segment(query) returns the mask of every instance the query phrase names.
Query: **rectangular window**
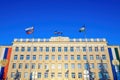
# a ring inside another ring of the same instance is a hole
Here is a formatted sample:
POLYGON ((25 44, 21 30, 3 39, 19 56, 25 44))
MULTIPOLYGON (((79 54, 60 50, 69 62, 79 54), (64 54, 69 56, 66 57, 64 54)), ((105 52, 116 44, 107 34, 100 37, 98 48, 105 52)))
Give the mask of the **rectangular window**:
POLYGON ((51 74, 51 78, 54 78, 55 77, 55 73, 52 72, 51 74))
POLYGON ((98 52, 98 47, 95 47, 95 52, 98 52))
POLYGON ((37 47, 34 47, 33 50, 35 53, 37 51, 37 47))
POLYGON ((41 73, 39 71, 37 77, 40 78, 41 78, 41 73))
POLYGON ((29 69, 29 64, 27 62, 25 65, 25 69, 29 69))
POLYGON ((46 52, 49 52, 49 47, 46 47, 46 52))
POLYGON ((78 78, 82 78, 82 73, 79 72, 78 74, 78 78))
POLYGON ((24 74, 24 78, 28 78, 28 72, 25 72, 24 74))
POLYGON ((52 55, 51 58, 51 60, 55 60, 55 55, 52 55))
POLYGON ((81 64, 79 62, 78 64, 78 69, 80 69, 81 68, 81 64))
POLYGON ((102 55, 102 59, 105 60, 106 60, 106 55, 102 55))
POLYGON ((42 64, 40 62, 38 65, 38 69, 42 69, 42 64))
POLYGON ((77 60, 80 60, 80 55, 77 55, 77 60))
POLYGON ((70 47, 70 52, 74 52, 74 47, 70 47))
POLYGON ((96 55, 96 60, 100 60, 100 56, 98 55, 96 55))
POLYGON ((19 69, 22 69, 22 63, 19 63, 19 69))
POLYGON ((35 63, 32 63, 32 69, 35 69, 36 66, 35 63))
POLYGON ((84 63, 84 69, 88 69, 88 63, 84 63))
POLYGON ((65 73, 65 78, 66 78, 70 77, 68 76, 68 72, 65 73))
POLYGON ((83 60, 87 60, 87 56, 85 55, 83 55, 83 60))
POLYGON ((42 55, 39 55, 39 60, 42 60, 42 55))
POLYGON ((68 48, 66 47, 64 47, 64 52, 67 52, 68 50, 68 48))
POLYGON ((33 55, 32 58, 32 60, 36 60, 36 55, 33 55))
POLYGON ((104 47, 101 47, 101 51, 103 52, 104 51, 104 47))
POLYGON ((14 72, 11 72, 11 78, 14 78, 15 74, 14 72))
POLYGON ((19 51, 19 47, 16 47, 15 50, 17 53, 19 51))
POLYGON ((30 60, 30 55, 26 55, 26 60, 30 60))
POLYGON ((92 47, 89 47, 89 52, 92 52, 92 47))
POLYGON ((61 52, 61 47, 58 47, 58 52, 61 52))
POLYGON ((64 58, 64 60, 68 60, 68 55, 65 55, 64 58))
POLYGON ((22 47, 21 50, 23 53, 25 51, 25 47, 22 47))
POLYGON ((46 72, 45 71, 44 78, 48 78, 48 73, 46 72))
POLYGON ((86 47, 83 47, 83 52, 86 52, 86 47))
POLYGON ((20 60, 23 60, 24 59, 24 55, 20 55, 20 60))
POLYGON ((68 63, 65 63, 64 66, 65 69, 68 69, 68 63))
POLYGON ((62 65, 60 64, 58 64, 58 69, 61 69, 62 67, 62 65))
POLYGON ((41 52, 43 52, 43 47, 40 47, 39 50, 41 52))
POLYGON ((90 66, 93 70, 94 68, 94 63, 91 63, 90 66))
POLYGON ((12 68, 15 69, 16 67, 16 63, 13 63, 12 68))
POLYGON ((79 52, 80 52, 80 47, 76 47, 76 51, 79 52))
POLYGON ((55 64, 52 64, 51 67, 53 69, 55 69, 55 64))
POLYGON ((72 73, 71 76, 73 78, 75 78, 75 73, 72 73))
POLYGON ((49 60, 49 55, 46 55, 45 58, 45 60, 49 60))
POLYGON ((21 72, 17 72, 19 73, 19 78, 21 78, 21 72))
POLYGON ((58 60, 62 60, 62 59, 61 55, 58 55, 58 60))
POLYGON ((75 69, 75 64, 73 62, 71 65, 71 69, 75 69))
POLYGON ((108 68, 106 63, 103 63, 104 68, 107 69, 108 68))
POLYGON ((49 68, 48 64, 45 64, 45 69, 47 70, 49 68))
POLYGON ((109 72, 103 72, 105 73, 99 72, 98 75, 100 80, 103 80, 104 79, 103 74, 105 76, 106 80, 108 80, 110 77, 108 73, 109 72))
POLYGON ((31 51, 31 47, 28 47, 27 50, 29 53, 31 51))
POLYGON ((71 60, 74 60, 74 55, 71 55, 71 60))
POLYGON ((14 56, 14 60, 17 60, 17 57, 19 56, 15 55, 14 56))
POLYGON ((62 73, 58 73, 58 78, 61 78, 62 77, 62 73))
POLYGON ((93 55, 90 55, 90 60, 94 60, 94 59, 93 55))
POLYGON ((55 47, 52 47, 52 52, 55 52, 55 47))

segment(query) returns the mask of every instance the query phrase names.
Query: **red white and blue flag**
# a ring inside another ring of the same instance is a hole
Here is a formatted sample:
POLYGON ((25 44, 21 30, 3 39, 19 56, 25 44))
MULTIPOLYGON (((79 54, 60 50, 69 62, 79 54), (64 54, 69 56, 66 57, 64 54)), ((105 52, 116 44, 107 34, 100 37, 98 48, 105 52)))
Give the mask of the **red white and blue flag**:
POLYGON ((27 35, 28 34, 32 34, 34 31, 34 27, 30 27, 25 29, 27 35))

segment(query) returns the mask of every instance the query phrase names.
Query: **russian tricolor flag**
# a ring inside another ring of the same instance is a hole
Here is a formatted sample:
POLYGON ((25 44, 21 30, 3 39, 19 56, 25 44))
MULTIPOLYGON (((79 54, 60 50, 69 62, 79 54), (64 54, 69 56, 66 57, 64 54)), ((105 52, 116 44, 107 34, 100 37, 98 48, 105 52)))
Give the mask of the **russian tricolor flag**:
POLYGON ((34 31, 34 27, 30 27, 25 29, 27 35, 28 34, 32 34, 34 31))

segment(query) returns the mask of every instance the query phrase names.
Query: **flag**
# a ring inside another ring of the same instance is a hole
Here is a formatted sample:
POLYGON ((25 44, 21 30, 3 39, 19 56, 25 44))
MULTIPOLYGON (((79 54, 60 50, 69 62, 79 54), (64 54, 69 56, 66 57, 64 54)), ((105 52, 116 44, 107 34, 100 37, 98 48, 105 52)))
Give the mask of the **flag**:
POLYGON ((85 30, 85 26, 82 26, 79 31, 80 32, 84 32, 85 30))
POLYGON ((54 31, 54 34, 57 35, 61 35, 62 33, 63 32, 54 31))
POLYGON ((28 34, 32 34, 34 31, 34 27, 30 27, 25 29, 27 35, 28 34))

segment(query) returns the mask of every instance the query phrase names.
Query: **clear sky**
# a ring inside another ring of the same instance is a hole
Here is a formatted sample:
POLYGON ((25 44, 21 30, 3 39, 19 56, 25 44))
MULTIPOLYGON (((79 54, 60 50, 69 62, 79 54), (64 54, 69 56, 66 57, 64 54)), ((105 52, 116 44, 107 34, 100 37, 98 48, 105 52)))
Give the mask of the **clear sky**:
POLYGON ((14 38, 32 38, 32 35, 28 35, 26 34, 24 29, 27 27, 34 26, 35 30, 34 35, 35 38, 50 38, 51 36, 55 36, 54 33, 55 29, 56 30, 63 32, 63 36, 67 36, 71 38, 84 38, 83 33, 79 33, 78 31, 81 26, 85 24, 86 25, 87 33, 87 38, 105 38, 108 40, 109 44, 116 45, 120 45, 120 0, 0 0, 0 45, 7 45, 11 44, 14 38))

